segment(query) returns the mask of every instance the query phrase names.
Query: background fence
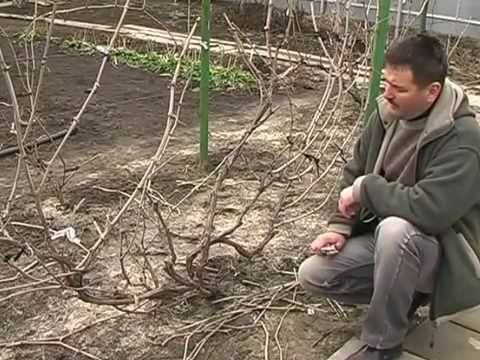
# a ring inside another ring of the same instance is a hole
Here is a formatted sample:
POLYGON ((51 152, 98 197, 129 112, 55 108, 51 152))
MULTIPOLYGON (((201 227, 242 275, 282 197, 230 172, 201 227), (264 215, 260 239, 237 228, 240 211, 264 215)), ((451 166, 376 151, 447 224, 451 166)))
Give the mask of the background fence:
MULTIPOLYGON (((427 30, 444 34, 471 36, 480 40, 480 0, 429 0, 426 26, 427 30)), ((393 27, 399 21, 399 26, 410 25, 416 27, 420 26, 421 20, 419 15, 426 1, 424 0, 392 0, 391 11, 391 23, 393 27), (400 16, 398 16, 398 9, 401 8, 400 16)), ((349 9, 353 17, 363 19, 367 15, 373 22, 376 16, 377 0, 338 0, 341 10, 349 9)), ((274 6, 287 9, 289 2, 296 4, 297 8, 310 14, 310 8, 312 1, 315 8, 315 11, 318 15, 322 9, 325 12, 333 12, 337 11, 337 0, 273 0, 274 6)), ((241 0, 245 3, 265 3, 269 0, 241 0)), ((240 2, 240 0, 228 0, 226 1, 240 2)))

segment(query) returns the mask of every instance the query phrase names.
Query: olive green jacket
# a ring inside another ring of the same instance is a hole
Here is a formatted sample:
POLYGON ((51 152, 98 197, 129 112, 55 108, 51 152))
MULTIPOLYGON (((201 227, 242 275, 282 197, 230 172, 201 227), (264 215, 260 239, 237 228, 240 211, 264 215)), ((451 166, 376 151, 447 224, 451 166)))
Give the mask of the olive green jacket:
POLYGON ((353 219, 347 219, 338 212, 333 215, 329 222, 329 229, 349 236, 353 229, 368 212, 379 219, 391 216, 403 217, 425 233, 436 236, 442 248, 442 255, 430 309, 430 316, 433 321, 480 306, 480 128, 470 107, 466 96, 458 86, 447 80, 439 98, 430 112, 423 132, 416 148, 413 173, 414 179, 412 186, 406 186, 398 182, 388 182, 379 173, 386 146, 392 134, 396 121, 389 118, 384 101, 379 98, 377 110, 372 116, 355 146, 352 159, 345 165, 342 187, 350 186, 358 176, 366 175, 360 184, 359 193, 362 214, 353 219))

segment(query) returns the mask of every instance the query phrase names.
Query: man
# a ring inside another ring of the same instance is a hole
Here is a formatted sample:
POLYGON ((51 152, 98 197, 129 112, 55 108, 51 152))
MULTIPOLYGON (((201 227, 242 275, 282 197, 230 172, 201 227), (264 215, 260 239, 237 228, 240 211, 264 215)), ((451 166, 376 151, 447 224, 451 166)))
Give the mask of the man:
POLYGON ((316 238, 311 245, 311 250, 317 254, 307 259, 299 269, 299 280, 307 291, 318 296, 326 295, 343 302, 370 304, 362 331, 362 339, 367 345, 347 359, 354 360, 389 360, 399 357, 410 318, 418 306, 431 299, 430 316, 432 320, 438 320, 480 304, 480 175, 480 128, 461 88, 447 79, 447 58, 442 45, 435 37, 424 34, 410 37, 396 43, 386 52, 385 87, 383 96, 354 148, 353 157, 345 167, 337 212, 329 220, 329 230, 316 238))

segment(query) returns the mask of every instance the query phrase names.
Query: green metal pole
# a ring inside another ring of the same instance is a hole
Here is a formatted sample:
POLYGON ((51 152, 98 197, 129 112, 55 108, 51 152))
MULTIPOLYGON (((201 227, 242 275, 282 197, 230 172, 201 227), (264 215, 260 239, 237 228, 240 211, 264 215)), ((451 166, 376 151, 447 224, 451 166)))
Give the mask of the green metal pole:
POLYGON ((368 95, 368 104, 365 118, 365 122, 369 119, 376 106, 376 99, 380 93, 380 86, 385 55, 385 51, 388 37, 389 29, 390 10, 391 0, 378 0, 378 5, 375 36, 372 58, 372 70, 368 95))
POLYGON ((204 167, 208 164, 208 152, 209 104, 210 63, 210 26, 211 22, 210 15, 210 7, 211 5, 210 0, 202 0, 201 36, 202 45, 201 52, 201 70, 200 93, 200 165, 204 167))

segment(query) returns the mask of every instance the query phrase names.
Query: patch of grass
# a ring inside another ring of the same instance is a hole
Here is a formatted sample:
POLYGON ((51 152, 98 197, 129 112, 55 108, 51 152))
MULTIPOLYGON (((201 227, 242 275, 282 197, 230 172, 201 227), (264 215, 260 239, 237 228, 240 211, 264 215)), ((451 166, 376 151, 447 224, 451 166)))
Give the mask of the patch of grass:
POLYGON ((71 39, 73 40, 64 40, 61 45, 62 49, 72 50, 79 53, 87 55, 92 55, 96 53, 97 51, 96 47, 94 44, 82 41, 71 39))
MULTIPOLYGON (((152 73, 173 75, 175 71, 178 61, 178 55, 172 52, 162 53, 153 51, 144 53, 129 49, 117 49, 114 53, 117 60, 131 67, 138 68, 152 73)), ((211 80, 210 78, 211 88, 218 90, 250 90, 256 87, 255 77, 249 72, 237 66, 226 66, 222 64, 213 63, 210 68, 211 80)), ((191 78, 194 83, 200 82, 201 73, 200 60, 192 57, 184 57, 182 61, 182 65, 180 69, 180 76, 185 79, 191 78)), ((62 45, 63 48, 73 50, 76 52, 87 55, 92 55, 100 51, 101 48, 92 43, 76 40, 65 40, 62 45)))

